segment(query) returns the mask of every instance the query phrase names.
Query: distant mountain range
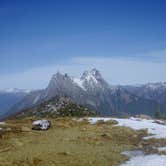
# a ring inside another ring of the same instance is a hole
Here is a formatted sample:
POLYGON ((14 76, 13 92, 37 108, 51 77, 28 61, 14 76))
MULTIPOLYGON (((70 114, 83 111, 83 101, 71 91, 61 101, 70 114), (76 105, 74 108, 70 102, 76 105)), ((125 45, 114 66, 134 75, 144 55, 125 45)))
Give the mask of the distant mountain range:
MULTIPOLYGON (((112 86, 107 83, 103 78, 99 71, 95 69, 90 70, 92 71, 85 71, 80 78, 76 78, 72 77, 67 74, 62 74, 58 72, 54 75, 52 77, 46 89, 33 91, 28 93, 24 93, 18 100, 12 103, 10 109, 4 109, 5 115, 3 112, 3 117, 6 117, 12 114, 17 113, 28 108, 36 106, 51 99, 55 97, 62 97, 67 96, 71 98, 76 104, 81 104, 87 107, 94 109, 98 114, 103 115, 109 115, 122 116, 140 114, 147 114, 153 116, 158 108, 160 108, 161 113, 165 114, 166 110, 166 83, 150 83, 145 85, 137 86, 112 86)), ((21 92, 17 94, 23 94, 21 92)), ((5 103, 8 103, 7 99, 5 103)), ((1 103, 1 96, 0 101, 1 103)), ((15 95, 15 93, 12 94, 15 95)))
POLYGON ((30 92, 26 90, 22 90, 14 88, 12 89, 10 89, 0 90, 0 117, 3 117, 10 108, 17 103, 23 99, 23 98, 30 92))
POLYGON ((141 97, 152 100, 157 101, 158 103, 166 105, 166 82, 159 82, 157 83, 149 83, 144 85, 138 86, 123 86, 124 90, 125 89, 129 92, 140 97, 141 97))

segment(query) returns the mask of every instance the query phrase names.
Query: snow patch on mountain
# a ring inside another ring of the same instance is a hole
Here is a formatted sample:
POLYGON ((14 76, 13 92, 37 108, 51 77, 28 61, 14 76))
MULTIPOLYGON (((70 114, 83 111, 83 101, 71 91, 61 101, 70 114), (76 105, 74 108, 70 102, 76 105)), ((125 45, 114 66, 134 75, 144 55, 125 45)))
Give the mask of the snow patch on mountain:
POLYGON ((87 71, 83 74, 83 75, 81 79, 81 80, 89 82, 93 82, 97 84, 98 82, 95 76, 94 72, 90 71, 91 72, 87 71))
POLYGON ((164 89, 162 88, 166 89, 166 82, 159 82, 157 83, 149 83, 144 86, 146 88, 153 90, 157 90, 161 88, 164 89))
POLYGON ((85 71, 80 78, 71 77, 71 78, 75 84, 81 88, 82 89, 86 91, 88 87, 89 88, 94 88, 100 84, 101 84, 100 81, 104 79, 102 77, 98 70, 94 69, 93 69, 89 71, 85 71))
POLYGON ((33 104, 36 104, 40 98, 40 95, 39 95, 37 96, 36 96, 33 102, 33 104))
POLYGON ((77 84, 78 86, 84 90, 86 90, 84 86, 83 85, 83 80, 82 80, 78 78, 73 78, 73 82, 77 84))

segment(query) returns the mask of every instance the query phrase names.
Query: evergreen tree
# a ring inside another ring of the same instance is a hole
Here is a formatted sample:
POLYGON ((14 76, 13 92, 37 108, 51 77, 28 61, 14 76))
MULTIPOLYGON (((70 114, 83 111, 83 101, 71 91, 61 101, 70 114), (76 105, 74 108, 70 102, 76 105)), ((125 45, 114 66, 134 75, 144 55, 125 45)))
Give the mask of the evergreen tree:
POLYGON ((155 113, 155 118, 159 119, 160 117, 161 119, 161 114, 160 107, 159 105, 155 113))

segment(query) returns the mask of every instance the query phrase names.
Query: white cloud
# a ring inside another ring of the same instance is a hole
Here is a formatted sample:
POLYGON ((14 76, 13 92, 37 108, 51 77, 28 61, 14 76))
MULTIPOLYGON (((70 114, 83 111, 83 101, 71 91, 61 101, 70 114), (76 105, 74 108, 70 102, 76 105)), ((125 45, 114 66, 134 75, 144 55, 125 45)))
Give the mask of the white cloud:
POLYGON ((145 61, 146 59, 146 61, 159 62, 164 62, 165 64, 166 60, 166 49, 158 49, 160 50, 151 51, 139 54, 136 55, 137 60, 138 59, 141 59, 145 61))
POLYGON ((40 89, 46 87, 52 75, 58 71, 71 75, 76 76, 80 76, 83 71, 94 67, 100 70, 105 79, 111 84, 141 84, 151 82, 166 81, 166 69, 165 52, 164 50, 159 52, 161 53, 159 54, 156 53, 158 52, 148 53, 145 55, 153 60, 150 61, 141 59, 141 54, 135 58, 127 57, 129 58, 122 58, 90 57, 75 57, 71 59, 67 64, 61 65, 56 64, 51 66, 47 66, 43 67, 30 69, 26 71, 18 73, 6 75, 0 75, 0 89, 5 88, 14 87, 21 88, 40 89), (156 58, 156 56, 160 57, 157 62, 153 59, 156 58))
POLYGON ((151 62, 135 59, 125 58, 127 59, 119 58, 104 58, 100 57, 96 58, 90 57, 85 58, 83 57, 78 57, 74 59, 75 63, 82 65, 90 66, 98 68, 103 74, 103 75, 110 83, 115 84, 140 84, 148 82, 165 81, 166 81, 166 73, 165 75, 166 69, 166 62, 158 63, 160 62, 151 62))
POLYGON ((45 88, 48 84, 53 74, 54 74, 58 71, 71 74, 74 76, 80 76, 78 75, 82 72, 80 66, 81 65, 78 65, 70 63, 70 64, 63 65, 59 65, 55 64, 55 65, 41 67, 37 68, 33 68, 23 72, 11 74, 5 75, 1 75, 0 78, 0 89, 3 89, 13 87, 24 89, 26 88, 31 89, 38 89, 45 88))

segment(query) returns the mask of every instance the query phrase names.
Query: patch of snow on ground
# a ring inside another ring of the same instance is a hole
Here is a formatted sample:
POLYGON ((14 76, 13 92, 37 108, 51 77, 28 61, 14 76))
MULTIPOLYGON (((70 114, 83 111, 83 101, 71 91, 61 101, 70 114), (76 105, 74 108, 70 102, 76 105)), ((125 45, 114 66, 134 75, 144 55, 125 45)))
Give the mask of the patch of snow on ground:
POLYGON ((166 166, 166 157, 165 155, 161 155, 153 154, 154 155, 150 155, 140 156, 132 157, 130 160, 125 163, 120 165, 121 166, 166 166))
POLYGON ((146 137, 144 137, 144 139, 157 138, 157 139, 160 138, 166 138, 166 125, 163 125, 154 123, 154 120, 149 120, 145 119, 135 118, 132 117, 128 119, 112 118, 104 118, 97 117, 93 118, 89 118, 90 123, 94 124, 95 123, 99 120, 103 120, 105 121, 112 120, 116 120, 118 122, 118 126, 122 126, 129 127, 135 130, 146 129, 148 129, 148 133, 153 134, 153 135, 146 137))
MULTIPOLYGON (((5 125, 5 122, 0 122, 0 125, 5 125)), ((3 130, 1 127, 0 130, 3 130)))
POLYGON ((107 121, 111 120, 112 118, 99 117, 95 117, 93 118, 88 118, 88 119, 91 124, 95 124, 96 122, 100 120, 107 121))
POLYGON ((159 152, 163 152, 164 151, 165 152, 166 151, 166 147, 159 147, 157 148, 159 152))
MULTIPOLYGON (((154 138, 166 138, 166 126, 155 123, 154 124, 154 120, 150 120, 137 118, 122 119, 116 118, 102 118, 98 117, 100 118, 90 118, 88 119, 91 124, 95 124, 98 120, 108 121, 109 120, 115 120, 117 121, 119 126, 123 126, 130 127, 133 129, 137 130, 144 129, 148 129, 148 132, 154 135, 146 137, 145 138, 145 139, 154 138)), ((122 154, 127 156, 131 159, 130 160, 119 166, 166 166, 166 155, 150 154, 152 155, 145 155, 144 152, 138 151, 132 151, 130 152, 123 152, 122 154)), ((157 149, 160 151, 166 151, 166 147, 161 147, 157 149)))

